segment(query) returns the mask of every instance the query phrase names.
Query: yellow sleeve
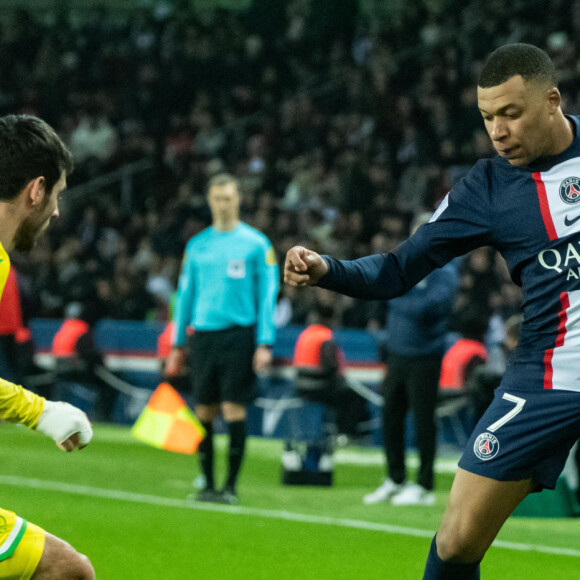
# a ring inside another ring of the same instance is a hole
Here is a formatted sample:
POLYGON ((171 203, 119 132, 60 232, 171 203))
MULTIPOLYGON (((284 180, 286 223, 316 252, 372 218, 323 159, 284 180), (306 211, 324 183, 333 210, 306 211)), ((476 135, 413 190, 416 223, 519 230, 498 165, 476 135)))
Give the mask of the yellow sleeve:
POLYGON ((12 423, 21 423, 31 428, 35 427, 44 409, 45 399, 27 390, 20 386, 0 378, 0 418, 12 423))

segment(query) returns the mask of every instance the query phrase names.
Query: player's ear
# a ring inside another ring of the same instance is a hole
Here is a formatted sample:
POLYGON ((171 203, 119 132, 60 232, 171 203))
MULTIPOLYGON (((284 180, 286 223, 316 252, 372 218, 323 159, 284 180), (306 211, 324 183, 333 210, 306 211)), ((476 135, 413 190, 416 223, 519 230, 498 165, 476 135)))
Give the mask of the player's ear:
POLYGON ((561 99, 562 101, 561 95, 559 91, 556 87, 552 87, 548 92, 548 104, 550 113, 553 114, 558 110, 561 105, 561 99))
POLYGON ((45 197, 46 193, 46 183, 44 177, 40 176, 30 181, 27 187, 28 191, 28 197, 32 206, 36 206, 42 203, 45 197))

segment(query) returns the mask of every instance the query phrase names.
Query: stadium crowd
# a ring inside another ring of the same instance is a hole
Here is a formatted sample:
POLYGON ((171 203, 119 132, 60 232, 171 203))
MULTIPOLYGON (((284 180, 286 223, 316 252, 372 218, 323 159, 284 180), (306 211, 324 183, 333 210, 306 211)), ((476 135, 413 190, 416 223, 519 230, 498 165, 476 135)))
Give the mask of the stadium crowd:
MULTIPOLYGON (((580 1, 515 0, 509 3, 494 0, 406 2, 389 13, 370 17, 353 1, 311 0, 267 0, 241 12, 218 10, 198 17, 178 3, 154 2, 126 18, 104 7, 39 16, 24 10, 14 10, 0 26, 0 114, 32 112, 55 126, 76 157, 77 169, 69 180, 70 196, 64 196, 61 217, 30 257, 15 255, 25 316, 61 317, 68 302, 92 303, 97 318, 167 320, 185 242, 209 223, 204 191, 208 178, 225 169, 238 177, 243 195, 242 219, 267 234, 281 259, 296 242, 343 259, 390 249, 407 236, 411 220, 418 212, 431 211, 476 159, 494 154, 476 106, 476 81, 482 58, 494 47, 507 42, 530 42, 546 48, 558 66, 566 110, 580 104, 580 52, 573 35, 580 27, 580 1), (134 176, 132 198, 122 200, 118 186, 98 190, 77 206, 74 187, 144 157, 152 160, 151 169, 134 176)), ((476 303, 482 316, 495 321, 500 335, 503 321, 519 309, 520 296, 494 252, 482 251, 464 258, 457 310, 476 303)), ((330 300, 325 291, 300 293, 285 285, 278 300, 277 325, 304 324, 313 301, 330 300)), ((366 327, 370 305, 334 295, 335 326, 366 327)))

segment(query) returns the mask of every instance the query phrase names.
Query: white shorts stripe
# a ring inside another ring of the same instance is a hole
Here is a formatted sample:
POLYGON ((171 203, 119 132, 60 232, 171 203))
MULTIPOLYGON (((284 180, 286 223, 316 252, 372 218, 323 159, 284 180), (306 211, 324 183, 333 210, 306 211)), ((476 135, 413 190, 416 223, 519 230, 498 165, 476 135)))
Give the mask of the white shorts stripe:
POLYGON ((564 293, 567 299, 563 298, 562 303, 565 308, 560 315, 560 320, 564 323, 563 334, 559 334, 560 340, 556 343, 551 360, 552 375, 551 386, 544 385, 549 388, 573 391, 580 391, 580 366, 578 362, 578 353, 580 349, 580 290, 564 293))
POLYGON ((17 516, 15 524, 8 536, 5 540, 0 546, 0 557, 4 554, 10 550, 15 540, 17 539, 21 529, 24 524, 24 520, 20 517, 17 516))

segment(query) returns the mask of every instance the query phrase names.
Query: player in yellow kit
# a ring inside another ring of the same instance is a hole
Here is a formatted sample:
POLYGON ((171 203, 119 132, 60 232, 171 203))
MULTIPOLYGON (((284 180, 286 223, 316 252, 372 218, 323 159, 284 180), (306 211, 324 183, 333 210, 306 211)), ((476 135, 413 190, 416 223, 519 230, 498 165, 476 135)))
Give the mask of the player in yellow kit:
MULTIPOLYGON (((72 156, 51 127, 36 117, 20 115, 0 117, 0 296, 6 282, 10 266, 8 252, 14 249, 28 251, 33 247, 35 239, 48 225, 52 218, 58 217, 58 197, 66 186, 66 176, 72 169, 72 156)), ((94 580, 95 574, 90 561, 61 539, 26 521, 12 512, 0 508, 0 580, 58 580, 94 580)), ((92 436, 92 430, 86 414, 68 403, 48 401, 21 387, 0 378, 0 418, 13 423, 21 423, 54 439, 59 447, 68 452, 88 444, 92 436)))

